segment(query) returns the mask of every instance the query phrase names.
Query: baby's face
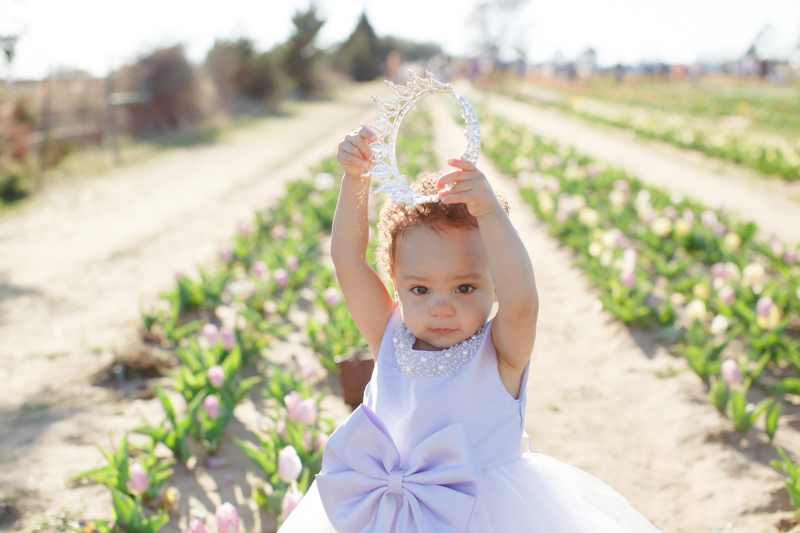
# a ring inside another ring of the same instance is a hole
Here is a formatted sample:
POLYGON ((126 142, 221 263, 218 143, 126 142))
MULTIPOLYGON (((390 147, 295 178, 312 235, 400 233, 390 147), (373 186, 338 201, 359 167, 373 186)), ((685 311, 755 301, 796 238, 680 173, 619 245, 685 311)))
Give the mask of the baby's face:
POLYGON ((489 316, 495 296, 495 289, 489 268, 488 258, 478 229, 458 228, 447 228, 438 232, 427 226, 415 226, 405 231, 396 244, 393 267, 394 281, 398 296, 401 314, 406 327, 418 339, 413 348, 420 350, 437 350, 450 347, 473 335, 489 316))

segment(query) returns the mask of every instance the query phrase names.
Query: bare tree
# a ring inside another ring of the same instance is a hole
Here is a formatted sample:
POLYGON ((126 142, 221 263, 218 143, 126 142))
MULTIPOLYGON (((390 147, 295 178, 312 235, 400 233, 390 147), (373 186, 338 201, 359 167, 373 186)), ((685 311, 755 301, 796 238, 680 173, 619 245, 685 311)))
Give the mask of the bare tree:
POLYGON ((524 59, 525 53, 524 32, 514 31, 514 23, 518 19, 519 13, 529 2, 529 0, 484 0, 477 4, 468 18, 468 23, 478 29, 478 45, 480 54, 492 59, 497 59, 501 51, 509 45, 509 41, 513 35, 515 41, 512 45, 518 54, 524 59))

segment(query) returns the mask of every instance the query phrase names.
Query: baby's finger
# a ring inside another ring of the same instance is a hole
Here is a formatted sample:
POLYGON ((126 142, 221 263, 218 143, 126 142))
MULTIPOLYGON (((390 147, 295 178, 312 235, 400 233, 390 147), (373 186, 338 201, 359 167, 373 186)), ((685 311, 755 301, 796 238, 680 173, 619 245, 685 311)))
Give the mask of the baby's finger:
POLYGON ((371 162, 371 158, 369 159, 365 158, 363 153, 359 146, 355 144, 351 143, 343 143, 341 147, 342 151, 350 155, 364 164, 368 164, 371 162))
POLYGON ((347 167, 356 170, 359 175, 369 170, 370 164, 366 162, 359 156, 353 155, 344 150, 343 153, 339 154, 338 161, 343 168, 347 167))
POLYGON ((362 126, 357 132, 358 135, 366 139, 370 143, 377 141, 378 139, 377 135, 370 128, 366 126, 362 126))
POLYGON ((460 169, 466 171, 472 171, 477 169, 476 165, 469 161, 461 158, 452 158, 447 161, 449 165, 460 169))
POLYGON ((461 192, 452 194, 448 194, 442 197, 440 197, 440 201, 445 204, 462 203, 466 203, 470 193, 470 191, 461 192))
POLYGON ((461 181, 453 184, 449 189, 438 191, 437 195, 440 199, 449 196, 456 194, 469 192, 473 190, 474 186, 473 182, 467 181, 461 181))
POLYGON ((475 177, 474 173, 461 170, 456 170, 443 175, 438 179, 435 186, 440 189, 450 183, 465 181, 469 180, 475 177))
POLYGON ((358 153, 348 149, 347 152, 357 156, 359 152, 365 161, 371 161, 373 157, 373 154, 368 141, 363 137, 357 134, 350 134, 345 137, 345 145, 349 144, 358 150, 358 153))

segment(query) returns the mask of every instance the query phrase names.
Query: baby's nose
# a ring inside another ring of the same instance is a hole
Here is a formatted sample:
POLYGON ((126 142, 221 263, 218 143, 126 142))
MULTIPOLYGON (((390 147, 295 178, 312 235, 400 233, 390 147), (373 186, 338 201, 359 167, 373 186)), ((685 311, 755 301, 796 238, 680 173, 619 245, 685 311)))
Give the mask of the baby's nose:
POLYGON ((434 302, 430 310, 431 316, 442 317, 452 316, 455 311, 452 305, 446 300, 442 299, 434 302))

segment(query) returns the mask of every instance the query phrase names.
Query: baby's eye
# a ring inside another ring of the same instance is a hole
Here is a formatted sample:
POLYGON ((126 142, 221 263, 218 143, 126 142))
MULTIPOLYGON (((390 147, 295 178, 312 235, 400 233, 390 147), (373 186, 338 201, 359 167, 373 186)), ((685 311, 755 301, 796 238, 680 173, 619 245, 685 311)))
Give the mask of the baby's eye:
POLYGON ((467 294, 473 291, 474 287, 470 285, 466 284, 465 284, 458 287, 457 292, 463 294, 467 294))
POLYGON ((423 295, 428 293, 428 289, 424 287, 420 286, 416 286, 411 289, 411 290, 414 294, 421 295, 423 295))

